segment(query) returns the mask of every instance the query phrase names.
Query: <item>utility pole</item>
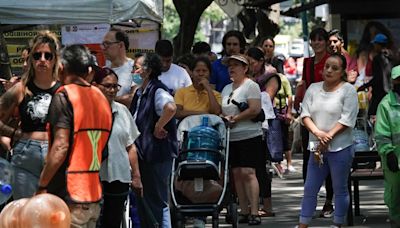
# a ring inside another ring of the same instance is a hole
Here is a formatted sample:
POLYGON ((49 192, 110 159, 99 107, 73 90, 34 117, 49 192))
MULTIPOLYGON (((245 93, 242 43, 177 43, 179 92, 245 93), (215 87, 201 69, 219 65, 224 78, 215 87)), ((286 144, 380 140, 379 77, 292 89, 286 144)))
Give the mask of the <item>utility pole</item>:
MULTIPOLYGON (((307 12, 305 11, 304 10, 301 14, 302 24, 304 47, 304 57, 309 57, 310 55, 309 51, 308 36, 308 29, 307 12)), ((305 4, 305 0, 301 0, 301 5, 303 6, 305 4)))

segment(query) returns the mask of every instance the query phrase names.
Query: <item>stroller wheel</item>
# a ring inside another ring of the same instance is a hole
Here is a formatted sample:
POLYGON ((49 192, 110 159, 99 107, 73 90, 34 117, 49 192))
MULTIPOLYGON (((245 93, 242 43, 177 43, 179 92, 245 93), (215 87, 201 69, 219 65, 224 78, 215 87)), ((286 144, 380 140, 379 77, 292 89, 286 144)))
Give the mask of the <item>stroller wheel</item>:
POLYGON ((228 206, 228 213, 226 219, 227 223, 233 224, 232 225, 233 228, 237 228, 238 226, 238 219, 237 204, 235 203, 230 203, 228 206))
POLYGON ((176 228, 184 228, 185 227, 184 224, 184 220, 180 220, 180 219, 176 221, 176 228))
POLYGON ((212 228, 218 228, 219 226, 219 220, 218 213, 215 217, 215 214, 212 219, 212 228))

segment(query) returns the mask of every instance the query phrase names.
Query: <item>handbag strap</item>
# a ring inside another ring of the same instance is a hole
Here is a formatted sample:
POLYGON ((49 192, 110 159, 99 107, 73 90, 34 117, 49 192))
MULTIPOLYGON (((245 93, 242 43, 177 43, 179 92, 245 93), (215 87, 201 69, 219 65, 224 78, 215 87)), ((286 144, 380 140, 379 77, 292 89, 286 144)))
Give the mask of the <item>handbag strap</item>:
POLYGON ((312 57, 310 63, 310 81, 308 85, 307 84, 307 89, 308 87, 312 82, 313 84, 315 79, 314 70, 314 65, 315 57, 312 57))

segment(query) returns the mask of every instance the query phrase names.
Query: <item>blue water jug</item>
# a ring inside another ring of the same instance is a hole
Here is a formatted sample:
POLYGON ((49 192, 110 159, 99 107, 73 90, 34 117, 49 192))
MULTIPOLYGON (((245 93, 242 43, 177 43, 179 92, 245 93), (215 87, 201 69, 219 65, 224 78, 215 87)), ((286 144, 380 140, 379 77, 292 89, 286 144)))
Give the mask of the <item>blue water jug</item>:
MULTIPOLYGON (((209 120, 208 116, 203 116, 201 125, 193 128, 189 131, 188 136, 188 149, 194 149, 198 148, 205 149, 218 150, 220 142, 220 135, 218 131, 213 128, 209 126, 209 120)), ((195 150, 188 153, 187 160, 210 160, 217 164, 218 158, 218 154, 214 152, 202 151, 195 151, 195 150)))
POLYGON ((6 160, 2 158, 0 158, 0 205, 6 202, 11 197, 12 193, 12 188, 11 184, 13 176, 13 168, 11 164, 6 160))

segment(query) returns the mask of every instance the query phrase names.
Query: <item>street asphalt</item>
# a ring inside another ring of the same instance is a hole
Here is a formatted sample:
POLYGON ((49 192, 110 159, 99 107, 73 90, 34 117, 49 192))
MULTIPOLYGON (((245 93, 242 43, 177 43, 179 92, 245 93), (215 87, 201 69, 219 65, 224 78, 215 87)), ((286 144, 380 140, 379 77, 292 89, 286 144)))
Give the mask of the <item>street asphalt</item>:
MULTIPOLYGON (((301 171, 302 163, 302 154, 294 154, 293 165, 298 171, 284 175, 285 179, 281 179, 275 175, 272 184, 272 195, 275 217, 268 217, 262 218, 262 224, 258 226, 249 226, 246 224, 240 224, 239 228, 256 227, 285 228, 294 228, 297 224, 300 211, 300 205, 303 194, 303 183, 301 171)), ((388 219, 388 210, 383 201, 383 180, 372 180, 368 181, 360 181, 360 206, 361 216, 356 216, 354 220, 354 228, 391 228, 388 219)), ((309 226, 313 228, 330 227, 333 223, 332 218, 314 218, 309 226)), ((325 190, 322 186, 318 199, 317 214, 321 210, 324 203, 325 190)), ((220 227, 231 227, 231 225, 225 223, 224 209, 220 216, 220 227)), ((205 227, 212 228, 211 219, 209 216, 205 227)), ((189 221, 185 227, 193 227, 189 221)), ((284 162, 283 167, 286 167, 284 162)))

